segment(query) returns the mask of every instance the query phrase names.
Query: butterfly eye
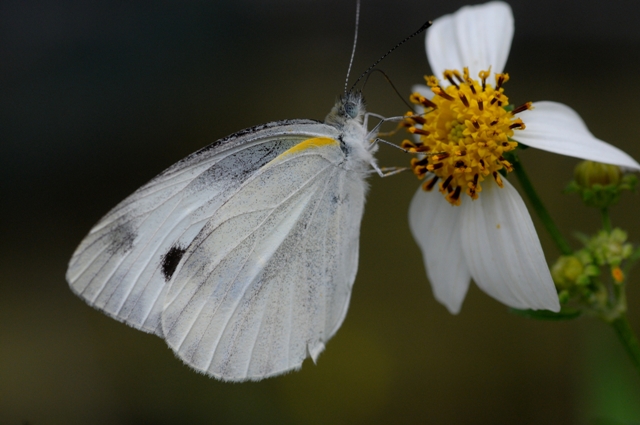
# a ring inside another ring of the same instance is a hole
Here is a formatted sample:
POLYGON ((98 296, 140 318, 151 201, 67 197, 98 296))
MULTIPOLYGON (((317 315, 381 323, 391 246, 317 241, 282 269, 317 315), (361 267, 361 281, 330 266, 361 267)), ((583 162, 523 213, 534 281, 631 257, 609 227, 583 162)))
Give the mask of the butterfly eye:
POLYGON ((344 110, 347 115, 351 118, 356 118, 358 114, 358 110, 357 105, 351 102, 348 102, 344 104, 344 110))

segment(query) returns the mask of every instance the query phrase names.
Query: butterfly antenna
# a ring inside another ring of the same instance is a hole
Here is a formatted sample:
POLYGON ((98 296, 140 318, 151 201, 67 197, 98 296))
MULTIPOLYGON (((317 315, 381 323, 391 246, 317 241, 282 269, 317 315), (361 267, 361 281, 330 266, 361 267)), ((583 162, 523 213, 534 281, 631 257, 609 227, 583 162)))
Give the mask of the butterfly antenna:
POLYGON ((355 32, 354 39, 351 56, 349 64, 346 78, 345 83, 344 94, 346 98, 347 93, 348 83, 349 77, 353 62, 355 54, 356 47, 358 34, 359 21, 360 9, 360 0, 357 0, 356 16, 355 21, 355 32))
POLYGON ((351 87, 350 91, 352 91, 360 80, 365 76, 371 72, 377 65, 391 53, 406 42, 417 35, 421 33, 431 26, 432 22, 431 21, 427 21, 416 31, 398 43, 367 69, 356 81, 351 87))
POLYGON ((369 73, 365 79, 363 83, 362 90, 363 90, 367 83, 373 72, 378 72, 382 74, 387 81, 398 96, 403 102, 410 110, 413 110, 413 108, 400 93, 389 77, 385 72, 380 69, 372 69, 369 73))

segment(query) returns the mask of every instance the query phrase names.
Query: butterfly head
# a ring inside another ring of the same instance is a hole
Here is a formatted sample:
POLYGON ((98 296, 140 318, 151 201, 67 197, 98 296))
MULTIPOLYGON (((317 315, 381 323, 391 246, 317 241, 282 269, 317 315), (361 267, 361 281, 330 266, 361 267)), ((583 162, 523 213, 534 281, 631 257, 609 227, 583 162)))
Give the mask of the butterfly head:
POLYGON ((348 92, 339 98, 330 112, 325 119, 325 123, 341 129, 349 122, 354 120, 359 123, 362 123, 365 110, 365 104, 361 92, 348 92))

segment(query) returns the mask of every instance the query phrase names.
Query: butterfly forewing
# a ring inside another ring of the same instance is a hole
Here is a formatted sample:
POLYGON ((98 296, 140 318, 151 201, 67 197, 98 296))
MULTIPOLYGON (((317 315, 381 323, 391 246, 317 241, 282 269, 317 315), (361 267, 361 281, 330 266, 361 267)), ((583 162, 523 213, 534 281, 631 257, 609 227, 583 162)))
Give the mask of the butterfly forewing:
POLYGON ((67 275, 71 288, 91 305, 132 326, 162 336, 160 320, 167 285, 183 254, 206 223, 229 198, 240 189, 245 181, 270 161, 300 142, 316 135, 327 135, 327 126, 308 119, 273 123, 237 133, 202 149, 170 167, 111 210, 91 231, 78 248, 71 259, 67 275))

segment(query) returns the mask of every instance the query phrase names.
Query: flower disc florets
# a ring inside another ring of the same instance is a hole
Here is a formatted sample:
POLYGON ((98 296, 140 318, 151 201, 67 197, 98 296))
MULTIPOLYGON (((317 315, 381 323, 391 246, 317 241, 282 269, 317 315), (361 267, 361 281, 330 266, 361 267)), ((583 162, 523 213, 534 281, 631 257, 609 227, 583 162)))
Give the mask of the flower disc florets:
POLYGON ((440 179, 439 189, 451 204, 460 205, 462 191, 475 200, 482 189, 481 184, 489 175, 502 187, 502 181, 498 171, 504 169, 511 172, 512 166, 502 155, 515 149, 519 143, 511 139, 515 130, 526 128, 521 119, 514 117, 518 113, 531 108, 530 102, 509 111, 509 102, 502 86, 509 78, 508 74, 495 74, 495 88, 486 82, 491 70, 479 72, 479 80, 470 79, 467 67, 462 74, 457 70, 446 70, 443 75, 451 84, 443 89, 435 76, 424 77, 435 96, 430 100, 415 92, 411 97, 411 101, 424 107, 426 113, 418 115, 408 113, 404 122, 410 132, 419 135, 420 143, 416 144, 408 140, 403 141, 403 147, 413 152, 419 152, 427 154, 421 159, 413 159, 411 165, 414 172, 419 178, 423 178, 429 173, 435 175, 423 184, 423 190, 430 191, 440 179))

